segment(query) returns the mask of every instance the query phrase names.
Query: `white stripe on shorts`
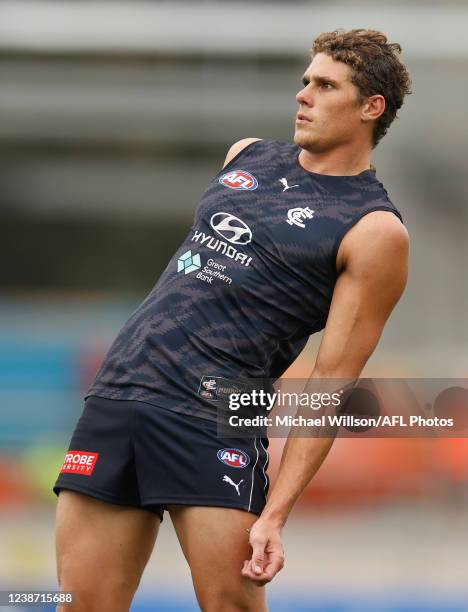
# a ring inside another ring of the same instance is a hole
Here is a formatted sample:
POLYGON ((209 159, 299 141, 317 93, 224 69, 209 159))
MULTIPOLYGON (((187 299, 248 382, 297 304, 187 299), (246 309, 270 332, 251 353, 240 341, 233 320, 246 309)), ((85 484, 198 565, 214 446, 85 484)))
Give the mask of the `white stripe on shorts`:
POLYGON ((263 472, 265 480, 264 490, 265 500, 266 498, 266 489, 268 484, 268 480, 267 476, 266 471, 269 461, 269 455, 268 451, 263 444, 262 439, 260 439, 260 443, 262 447, 266 454, 266 459, 265 463, 263 467, 263 472))
POLYGON ((252 510, 251 509, 252 496, 253 494, 254 480, 255 468, 257 464, 259 457, 259 452, 256 443, 256 437, 254 440, 254 444, 256 451, 256 460, 254 466, 253 464, 252 472, 252 476, 251 489, 249 503, 248 511, 252 510))

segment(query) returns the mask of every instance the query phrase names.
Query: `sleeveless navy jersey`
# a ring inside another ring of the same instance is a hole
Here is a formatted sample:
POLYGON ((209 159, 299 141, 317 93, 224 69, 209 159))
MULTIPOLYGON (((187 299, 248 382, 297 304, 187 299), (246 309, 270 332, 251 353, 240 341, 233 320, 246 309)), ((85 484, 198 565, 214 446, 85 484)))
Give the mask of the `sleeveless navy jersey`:
POLYGON ((87 393, 113 399, 140 400, 165 408, 210 419, 216 418, 217 403, 213 391, 217 378, 226 379, 240 378, 273 379, 280 377, 305 346, 309 335, 322 329, 325 325, 336 280, 336 255, 343 236, 358 220, 371 211, 388 210, 401 217, 372 170, 367 170, 356 176, 341 177, 317 174, 304 170, 297 159, 301 148, 291 143, 261 140, 249 145, 215 176, 197 207, 192 227, 155 286, 125 324, 112 345, 87 393))

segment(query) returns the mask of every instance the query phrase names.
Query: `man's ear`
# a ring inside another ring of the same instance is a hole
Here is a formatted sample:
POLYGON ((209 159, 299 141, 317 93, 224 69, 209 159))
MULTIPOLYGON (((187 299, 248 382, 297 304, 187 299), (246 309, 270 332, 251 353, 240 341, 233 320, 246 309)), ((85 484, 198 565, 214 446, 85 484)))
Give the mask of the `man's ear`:
POLYGON ((361 113, 361 117, 363 121, 370 121, 378 119, 382 115, 385 110, 385 99, 381 94, 376 94, 367 98, 362 107, 361 113))

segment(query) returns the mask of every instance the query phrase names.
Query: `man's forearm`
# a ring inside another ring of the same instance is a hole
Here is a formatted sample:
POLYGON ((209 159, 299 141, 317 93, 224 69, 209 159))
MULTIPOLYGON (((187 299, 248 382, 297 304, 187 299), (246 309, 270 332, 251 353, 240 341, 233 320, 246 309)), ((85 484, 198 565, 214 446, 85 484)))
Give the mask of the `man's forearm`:
MULTIPOLYGON (((284 525, 294 505, 301 495, 322 464, 334 442, 337 431, 336 427, 329 426, 325 428, 309 429, 309 437, 303 437, 303 430, 298 438, 291 432, 285 445, 282 456, 278 475, 262 514, 262 518, 268 519, 280 527, 284 525)), ((349 372, 354 378, 339 378, 343 371, 333 370, 324 373, 315 368, 304 390, 311 393, 324 391, 335 392, 339 389, 348 389, 354 386, 360 370, 359 365, 353 364, 349 372)), ((303 408, 298 412, 304 412, 303 408)))
POLYGON ((292 508, 325 459, 334 441, 334 437, 305 438, 299 437, 295 438, 290 437, 287 441, 283 451, 279 473, 266 505, 262 513, 262 517, 275 523, 280 527, 284 526, 292 508))

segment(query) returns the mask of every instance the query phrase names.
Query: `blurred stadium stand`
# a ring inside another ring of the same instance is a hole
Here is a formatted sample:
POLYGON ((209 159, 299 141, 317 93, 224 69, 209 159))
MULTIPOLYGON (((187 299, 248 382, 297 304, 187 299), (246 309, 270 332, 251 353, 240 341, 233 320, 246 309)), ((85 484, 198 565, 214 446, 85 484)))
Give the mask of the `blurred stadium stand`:
MULTIPOLYGON (((189 228, 194 207, 211 176, 218 171, 229 145, 246 136, 291 140, 296 96, 313 38, 321 31, 362 26, 382 29, 403 46, 403 57, 412 72, 414 92, 375 154, 376 171, 402 213, 412 237, 411 272, 409 287, 386 329, 379 349, 365 370, 367 376, 468 377, 468 282, 467 143, 468 50, 466 2, 196 2, 0 2, 0 262, 0 504, 5 511, 43 513, 48 526, 54 498, 49 489, 81 406, 83 393, 116 332, 158 279, 172 253, 189 228)), ((318 521, 312 537, 319 539, 326 512, 339 512, 332 539, 340 521, 358 524, 360 512, 385 512, 394 505, 410 508, 403 521, 415 529, 419 510, 447 503, 455 509, 432 519, 434 532, 466 505, 468 456, 465 440, 339 440, 303 501, 303 510, 318 521)), ((445 610, 442 604, 377 607, 377 599, 360 598, 354 609, 324 598, 317 608, 297 603, 295 610, 445 610)), ((314 337, 290 374, 303 378, 310 372, 319 339, 314 337)), ((10 561, 18 552, 13 543, 0 561, 0 579, 13 578, 10 561)), ((16 565, 19 581, 40 575, 25 571, 27 552, 16 565)), ((272 470, 277 464, 282 441, 272 441, 272 470)), ((333 594, 332 581, 324 568, 319 581, 333 594)), ((390 550, 399 521, 390 527, 385 544, 390 550)), ((298 521, 291 536, 312 525, 298 521)), ((340 576, 346 568, 329 560, 340 576)), ((19 531, 26 525, 8 517, 19 531)), ((279 590, 276 611, 282 610, 279 590)), ((376 543, 378 527, 370 530, 376 543)), ((455 548, 452 531, 446 537, 455 548)))
POLYGON ((424 358, 425 375, 466 374, 468 327, 463 320, 468 302, 467 283, 456 282, 468 259, 466 198, 468 183, 465 167, 468 127, 464 113, 468 84, 463 75, 468 61, 468 42, 463 34, 468 8, 465 4, 388 4, 315 3, 271 4, 197 3, 196 11, 190 3, 36 2, 0 2, 0 186, 2 194, 1 221, 5 230, 0 255, 11 262, 0 279, 4 289, 36 288, 126 291, 141 295, 154 283, 178 241, 189 228, 193 208, 208 180, 218 169, 229 145, 240 137, 253 136, 290 140, 296 106, 294 98, 314 35, 327 28, 367 25, 383 28, 393 40, 401 41, 414 81, 414 92, 375 155, 378 173, 402 213, 413 238, 410 287, 387 329, 382 347, 409 356, 417 369, 424 358))

